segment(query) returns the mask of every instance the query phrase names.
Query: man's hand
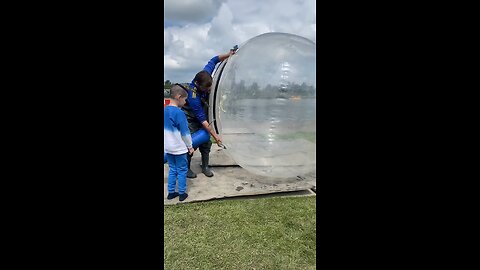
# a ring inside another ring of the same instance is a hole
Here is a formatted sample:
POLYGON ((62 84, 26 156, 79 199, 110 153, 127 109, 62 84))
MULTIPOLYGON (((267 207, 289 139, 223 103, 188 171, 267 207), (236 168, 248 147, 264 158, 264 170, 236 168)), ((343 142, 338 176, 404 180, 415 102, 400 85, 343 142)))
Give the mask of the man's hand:
POLYGON ((221 142, 222 142, 220 137, 216 134, 214 135, 213 136, 217 144, 221 144, 221 142))
POLYGON ((218 56, 220 61, 223 61, 228 58, 232 55, 236 53, 235 52, 234 50, 228 50, 230 51, 226 53, 218 56))
POLYGON ((188 153, 191 157, 193 155, 194 151, 194 149, 192 148, 188 148, 188 153))

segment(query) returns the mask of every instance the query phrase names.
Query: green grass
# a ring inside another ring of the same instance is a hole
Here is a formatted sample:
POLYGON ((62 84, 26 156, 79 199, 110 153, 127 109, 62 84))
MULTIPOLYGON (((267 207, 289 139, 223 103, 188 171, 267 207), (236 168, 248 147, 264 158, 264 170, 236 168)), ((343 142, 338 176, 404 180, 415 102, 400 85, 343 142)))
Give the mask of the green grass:
POLYGON ((316 269, 316 212, 315 197, 279 197, 250 200, 234 200, 174 205, 164 207, 164 269, 266 269, 316 269))

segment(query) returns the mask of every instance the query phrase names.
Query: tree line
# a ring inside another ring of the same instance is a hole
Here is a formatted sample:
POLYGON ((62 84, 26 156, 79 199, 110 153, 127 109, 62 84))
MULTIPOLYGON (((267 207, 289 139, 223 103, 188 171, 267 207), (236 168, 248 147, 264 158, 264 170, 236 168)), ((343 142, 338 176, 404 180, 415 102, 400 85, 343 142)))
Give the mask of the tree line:
POLYGON ((234 83, 231 87, 237 91, 235 91, 236 97, 241 99, 256 98, 266 99, 275 98, 288 98, 297 96, 304 98, 312 98, 316 97, 316 88, 311 85, 307 85, 306 83, 298 84, 294 82, 286 82, 282 84, 277 85, 273 85, 269 84, 264 87, 259 87, 258 83, 254 82, 250 85, 246 86, 244 81, 242 80, 238 83, 234 83))
MULTIPOLYGON (((255 82, 248 86, 245 85, 245 81, 241 80, 239 83, 233 84, 233 89, 235 87, 236 91, 237 98, 272 98, 289 98, 293 96, 308 97, 316 97, 316 88, 311 85, 308 85, 304 83, 300 84, 289 82, 283 85, 279 85, 273 86, 269 84, 262 88, 255 82)), ((164 82, 164 97, 166 98, 170 97, 170 90, 173 84, 169 79, 164 82)))

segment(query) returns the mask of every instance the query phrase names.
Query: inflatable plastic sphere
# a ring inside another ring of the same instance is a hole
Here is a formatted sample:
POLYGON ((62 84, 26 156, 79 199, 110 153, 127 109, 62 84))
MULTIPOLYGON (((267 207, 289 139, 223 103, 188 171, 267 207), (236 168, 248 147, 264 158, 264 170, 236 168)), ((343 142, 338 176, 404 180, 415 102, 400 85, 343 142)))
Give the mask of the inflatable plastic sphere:
POLYGON ((224 144, 227 148, 227 153, 243 168, 253 173, 277 178, 292 177, 306 174, 315 170, 316 158, 316 47, 314 42, 299 36, 282 33, 268 33, 254 37, 239 47, 238 51, 225 62, 220 64, 214 75, 210 105, 210 120, 215 119, 214 126, 221 135, 224 144))

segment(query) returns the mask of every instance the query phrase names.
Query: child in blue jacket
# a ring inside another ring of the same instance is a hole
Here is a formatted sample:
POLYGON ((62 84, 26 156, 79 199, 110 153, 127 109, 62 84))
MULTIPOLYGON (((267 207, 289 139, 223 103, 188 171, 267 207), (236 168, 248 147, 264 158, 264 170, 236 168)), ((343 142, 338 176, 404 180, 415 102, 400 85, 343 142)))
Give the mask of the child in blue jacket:
POLYGON ((187 186, 186 179, 188 167, 187 155, 193 154, 194 150, 192 147, 192 140, 188 126, 187 119, 184 112, 180 108, 184 106, 188 95, 186 91, 179 86, 175 85, 171 88, 171 101, 164 111, 164 151, 167 155, 167 159, 169 167, 168 184, 168 194, 167 199, 172 199, 178 196, 180 201, 184 200, 189 196, 186 192, 187 186), (178 192, 175 192, 177 177, 178 179, 178 192))

